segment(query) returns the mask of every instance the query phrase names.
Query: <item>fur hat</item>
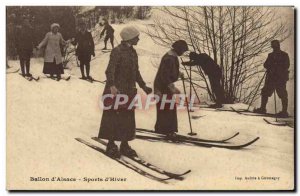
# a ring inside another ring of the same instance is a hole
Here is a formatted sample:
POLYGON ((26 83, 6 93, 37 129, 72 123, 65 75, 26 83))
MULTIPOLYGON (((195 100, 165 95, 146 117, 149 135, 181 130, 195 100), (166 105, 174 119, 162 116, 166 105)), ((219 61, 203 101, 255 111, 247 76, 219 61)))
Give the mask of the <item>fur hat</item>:
POLYGON ((51 29, 52 31, 54 27, 56 27, 60 28, 60 25, 58 23, 54 23, 52 24, 51 25, 51 29))
POLYGON ((123 28, 120 34, 121 37, 123 41, 127 41, 132 39, 140 35, 140 33, 135 27, 131 26, 126 26, 128 27, 123 28))

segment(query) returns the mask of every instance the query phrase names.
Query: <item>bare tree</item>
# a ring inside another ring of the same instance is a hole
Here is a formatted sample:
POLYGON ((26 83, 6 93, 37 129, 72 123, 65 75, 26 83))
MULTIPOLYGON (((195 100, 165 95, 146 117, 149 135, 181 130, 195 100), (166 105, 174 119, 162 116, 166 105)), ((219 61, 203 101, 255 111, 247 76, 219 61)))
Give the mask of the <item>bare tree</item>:
MULTIPOLYGON (((262 85, 261 80, 264 74, 262 54, 268 51, 270 47, 270 41, 277 39, 283 42, 292 32, 280 20, 280 16, 276 14, 276 8, 258 7, 160 7, 155 9, 165 17, 160 17, 154 18, 154 25, 148 28, 147 33, 156 43, 164 46, 168 46, 176 40, 181 39, 186 40, 192 50, 199 53, 206 53, 212 57, 222 70, 222 85, 224 89, 227 103, 240 102, 251 103, 255 100, 262 85)), ((197 66, 193 71, 192 83, 198 88, 205 89, 212 100, 216 100, 210 88, 209 82, 201 69, 197 66)))

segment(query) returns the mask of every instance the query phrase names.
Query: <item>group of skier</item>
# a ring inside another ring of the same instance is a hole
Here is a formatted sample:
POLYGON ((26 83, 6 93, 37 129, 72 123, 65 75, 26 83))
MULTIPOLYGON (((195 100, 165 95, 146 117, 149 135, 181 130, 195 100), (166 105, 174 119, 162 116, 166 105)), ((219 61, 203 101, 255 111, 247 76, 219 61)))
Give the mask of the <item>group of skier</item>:
MULTIPOLYGON (((138 56, 133 46, 138 44, 139 34, 138 30, 133 27, 126 27, 121 32, 122 41, 120 45, 112 50, 109 63, 106 72, 107 82, 104 90, 104 94, 110 93, 114 95, 118 93, 126 94, 130 97, 134 96, 137 92, 135 85, 136 81, 142 89, 148 94, 152 92, 151 88, 147 87, 141 76, 138 63, 138 56)), ((129 146, 128 141, 133 140, 135 136, 135 118, 134 109, 130 110, 111 109, 103 112, 98 138, 109 140, 106 151, 109 156, 117 158, 122 154, 128 156, 136 156, 136 152, 129 146), (121 141, 120 151, 114 141, 121 141)), ((275 88, 281 99, 283 107, 282 111, 277 114, 280 117, 288 117, 287 108, 287 98, 286 83, 288 80, 289 59, 288 54, 280 50, 280 45, 278 40, 275 40, 270 43, 274 51, 270 53, 264 65, 267 70, 267 78, 264 86, 262 90, 262 106, 254 111, 258 113, 266 113, 266 109, 267 97, 271 96, 272 92, 275 88)), ((179 94, 180 91, 174 84, 182 74, 179 70, 180 65, 178 57, 184 54, 188 49, 187 43, 183 40, 178 40, 173 43, 171 49, 163 56, 154 81, 154 93, 160 97, 165 94, 170 98, 175 94, 179 94)), ((194 52, 189 52, 190 61, 184 64, 191 66, 200 66, 208 77, 217 101, 215 107, 221 107, 225 100, 224 92, 221 83, 221 77, 222 73, 220 68, 211 57, 204 53, 198 54, 194 52)), ((155 132, 164 134, 168 137, 175 138, 178 130, 176 107, 172 108, 165 104, 162 110, 161 105, 161 101, 157 101, 156 107, 157 115, 155 127, 155 132)))
MULTIPOLYGON (((80 21, 78 24, 79 31, 76 33, 75 37, 69 40, 65 41, 63 37, 59 31, 60 27, 59 23, 53 23, 50 28, 50 31, 46 34, 44 38, 40 44, 36 45, 33 30, 31 26, 28 18, 24 17, 21 25, 17 27, 16 34, 16 46, 17 52, 19 56, 20 61, 21 73, 23 77, 33 77, 30 73, 30 59, 34 48, 44 52, 44 61, 43 74, 49 74, 51 78, 55 78, 59 81, 61 78, 61 74, 64 74, 64 71, 62 59, 62 47, 70 43, 77 46, 75 53, 80 63, 79 64, 81 72, 82 79, 93 80, 93 79, 90 75, 90 66, 91 56, 95 56, 94 42, 93 38, 91 34, 87 29, 86 23, 84 21, 80 21), (86 71, 86 75, 84 71, 84 67, 86 71)), ((106 44, 109 38, 113 49, 114 45, 113 43, 114 37, 114 30, 109 23, 105 20, 103 29, 100 36, 101 38, 105 32, 106 35, 104 41, 105 45, 105 49, 107 48, 106 44)))
MULTIPOLYGON (((137 93, 136 82, 146 94, 152 93, 152 88, 148 87, 144 81, 139 69, 138 56, 134 46, 138 44, 140 32, 134 26, 128 26, 122 29, 120 33, 122 40, 120 44, 114 48, 114 31, 106 19, 104 23, 104 28, 100 36, 102 37, 106 31, 106 36, 104 40, 105 45, 104 49, 107 49, 107 41, 110 40, 112 47, 110 58, 106 71, 106 82, 103 95, 110 94, 114 96, 118 94, 124 94, 130 97, 134 97, 137 93)), ((37 47, 37 49, 45 48, 44 63, 43 73, 48 74, 53 78, 55 74, 58 81, 64 72, 62 64, 62 57, 60 45, 71 43, 77 45, 76 54, 80 62, 80 68, 83 79, 92 79, 90 76, 90 66, 91 56, 95 56, 95 48, 92 34, 87 30, 85 22, 79 24, 79 31, 73 39, 65 41, 59 31, 60 25, 56 23, 51 25, 51 31, 47 33, 44 39, 37 47), (86 76, 84 72, 84 66, 86 69, 86 76)), ((127 143, 135 138, 135 113, 134 109, 127 109, 114 108, 103 111, 98 137, 109 141, 107 145, 106 154, 117 159, 122 154, 128 156, 136 156, 136 152, 127 143), (120 150, 114 141, 121 141, 120 150)), ((287 98, 286 83, 288 79, 289 58, 286 52, 281 51, 279 41, 275 40, 271 44, 273 51, 268 57, 264 65, 267 70, 265 84, 262 90, 262 96, 261 107, 253 112, 262 113, 266 113, 266 104, 273 91, 276 90, 282 101, 283 109, 278 115, 281 117, 287 117, 287 98)), ((165 94, 169 99, 175 94, 180 94, 180 91, 174 84, 182 75, 178 58, 188 51, 188 44, 183 40, 177 40, 172 45, 170 50, 162 57, 154 82, 154 94, 160 97, 165 94)), ((189 66, 200 66, 209 79, 212 90, 216 98, 216 103, 214 107, 221 107, 225 100, 224 90, 221 84, 222 71, 220 67, 209 55, 202 53, 190 52, 189 56, 190 61, 182 64, 189 66)), ((163 103, 165 107, 161 107, 162 102, 158 101, 156 105, 157 115, 155 127, 155 132, 167 135, 169 137, 175 137, 178 130, 176 107, 170 108, 168 104, 163 103)), ((31 33, 32 29, 26 19, 20 28, 18 46, 22 75, 30 77, 30 57, 35 43, 31 33)))

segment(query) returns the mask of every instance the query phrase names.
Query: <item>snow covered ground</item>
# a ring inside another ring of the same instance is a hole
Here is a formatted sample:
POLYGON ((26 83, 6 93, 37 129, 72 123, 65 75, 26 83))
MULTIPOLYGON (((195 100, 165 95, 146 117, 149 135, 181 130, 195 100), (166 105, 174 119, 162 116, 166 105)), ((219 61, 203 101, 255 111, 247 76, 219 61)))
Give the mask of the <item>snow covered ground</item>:
MULTIPOLYGON (((76 141, 75 137, 89 138, 98 134, 102 112, 99 106, 99 98, 102 93, 104 85, 99 83, 91 83, 77 79, 80 75, 79 69, 74 63, 72 69, 67 71, 72 77, 70 81, 55 81, 41 77, 39 82, 28 82, 17 74, 7 74, 7 189, 59 189, 126 190, 130 189, 147 190, 179 190, 192 189, 196 190, 245 189, 293 189, 294 183, 294 129, 290 127, 278 127, 266 124, 261 117, 244 116, 233 112, 217 111, 206 109, 199 109, 192 113, 193 116, 204 116, 192 121, 193 129, 201 138, 214 139, 222 138, 239 131, 240 135, 233 139, 233 143, 243 143, 259 136, 260 138, 254 145, 242 150, 231 150, 190 146, 158 142, 150 142, 136 139, 130 143, 142 158, 154 164, 170 171, 179 173, 189 169, 193 171, 182 181, 171 181, 167 184, 154 181, 135 173, 100 153, 76 141), (102 182, 36 182, 30 181, 30 177, 54 177, 85 178, 107 177, 126 178, 126 182, 116 182, 112 183, 102 182), (279 180, 246 180, 245 177, 279 177, 279 180)), ((140 37, 140 42, 136 47, 139 57, 140 71, 148 85, 152 86, 159 58, 169 49, 158 47, 143 32, 140 37)), ((96 46, 96 59, 91 62, 91 75, 97 80, 105 80, 105 71, 109 58, 109 53, 101 54, 99 49, 103 47, 103 42, 96 46)), ((136 127, 153 129, 156 118, 155 108, 146 111, 136 110, 136 127)), ((189 131, 188 117, 186 110, 180 110, 178 114, 180 134, 186 135, 189 131)), ((31 59, 31 72, 35 75, 42 75, 43 59, 31 59)), ((125 24, 114 26, 117 41, 120 41, 119 32, 125 24)), ((18 67, 18 61, 9 61, 10 66, 18 67)), ((248 106, 241 104, 234 104, 234 108, 245 108, 248 106)), ((143 28, 143 22, 136 21, 131 23, 143 28)), ((180 80, 177 85, 181 85, 180 80)))

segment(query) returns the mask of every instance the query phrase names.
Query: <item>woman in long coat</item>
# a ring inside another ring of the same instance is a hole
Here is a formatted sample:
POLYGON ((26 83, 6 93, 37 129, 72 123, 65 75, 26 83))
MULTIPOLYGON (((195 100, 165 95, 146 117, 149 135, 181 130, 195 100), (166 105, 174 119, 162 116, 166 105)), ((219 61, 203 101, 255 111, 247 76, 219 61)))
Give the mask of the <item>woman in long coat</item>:
POLYGON ((82 76, 83 79, 87 79, 92 80, 92 79, 89 74, 90 74, 90 67, 91 55, 95 56, 94 47, 94 43, 93 38, 90 32, 88 32, 86 28, 86 24, 83 22, 82 21, 79 25, 80 29, 78 33, 77 33, 73 42, 71 43, 74 45, 78 45, 76 49, 76 55, 78 58, 80 62, 80 68, 82 76), (88 77, 85 77, 84 71, 84 67, 86 67, 86 76, 88 77))
MULTIPOLYGON (((179 65, 178 56, 181 56, 184 52, 188 50, 188 47, 186 42, 182 40, 178 40, 172 45, 172 49, 165 54, 162 58, 154 83, 154 93, 160 97, 161 99, 163 95, 169 100, 171 100, 174 94, 179 94, 180 92, 173 83, 177 81, 180 75, 179 69, 179 65)), ((175 137, 178 131, 177 114, 176 103, 172 109, 170 106, 172 104, 163 104, 165 107, 161 108, 162 103, 160 98, 160 101, 156 104, 157 114, 157 120, 155 126, 155 132, 159 133, 164 134, 170 137, 175 137)))
MULTIPOLYGON (((114 96, 118 94, 127 95, 131 99, 137 94, 136 83, 148 94, 152 92, 152 89, 146 86, 139 71, 138 58, 136 51, 133 47, 133 45, 137 45, 139 38, 139 31, 133 27, 125 27, 120 33, 122 40, 121 44, 112 50, 109 63, 106 72, 107 80, 103 95, 111 94, 114 96)), ((136 152, 127 143, 135 138, 135 113, 134 109, 130 109, 126 107, 116 109, 104 110, 103 113, 98 137, 109 140, 106 151, 107 155, 112 157, 117 158, 122 154, 129 156, 136 156, 136 152), (120 152, 114 141, 121 141, 120 152)))
POLYGON ((37 49, 45 48, 44 60, 44 64, 43 73, 46 74, 50 74, 50 78, 51 76, 53 79, 53 75, 56 74, 57 78, 58 82, 61 78, 61 74, 65 73, 64 72, 62 61, 61 45, 65 45, 70 41, 65 41, 62 36, 59 32, 59 28, 60 28, 59 24, 55 23, 54 22, 51 26, 51 31, 46 34, 44 39, 42 41, 38 46, 37 49))

